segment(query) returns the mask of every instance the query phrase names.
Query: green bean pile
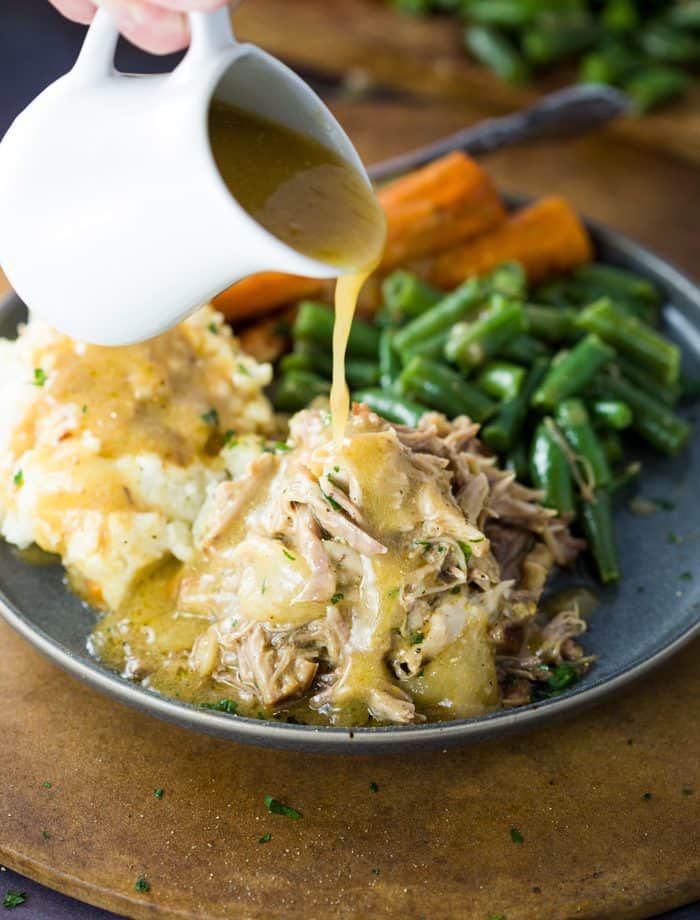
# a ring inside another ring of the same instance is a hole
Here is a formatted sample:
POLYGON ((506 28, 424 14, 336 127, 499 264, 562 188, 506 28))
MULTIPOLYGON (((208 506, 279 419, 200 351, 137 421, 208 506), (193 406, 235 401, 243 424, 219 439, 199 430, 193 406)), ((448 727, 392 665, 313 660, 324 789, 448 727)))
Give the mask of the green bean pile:
MULTIPOLYGON (((465 414, 482 425, 480 438, 520 480, 543 491, 543 504, 578 520, 603 583, 620 578, 610 500, 639 472, 639 464, 627 460, 623 435, 629 431, 666 455, 674 455, 686 444, 692 428, 673 408, 696 385, 682 377, 680 349, 656 330, 662 298, 651 282, 618 268, 594 262, 529 291, 523 267, 511 261, 482 278, 471 278, 446 295, 401 268, 386 277, 382 283, 383 303, 374 324, 355 318, 349 338, 346 371, 353 398, 390 421, 416 427, 424 412, 435 409, 450 418, 465 414)), ((330 391, 333 310, 320 302, 302 301, 292 329, 293 350, 280 359, 273 398, 278 411, 295 412, 330 391)))
POLYGON ((469 53, 503 79, 515 83, 524 81, 533 73, 564 59, 579 59, 580 81, 617 85, 628 93, 639 111, 644 112, 682 94, 688 86, 690 73, 700 62, 700 0, 509 0, 390 0, 397 9, 415 14, 443 11, 452 13, 465 22, 464 41, 469 53))

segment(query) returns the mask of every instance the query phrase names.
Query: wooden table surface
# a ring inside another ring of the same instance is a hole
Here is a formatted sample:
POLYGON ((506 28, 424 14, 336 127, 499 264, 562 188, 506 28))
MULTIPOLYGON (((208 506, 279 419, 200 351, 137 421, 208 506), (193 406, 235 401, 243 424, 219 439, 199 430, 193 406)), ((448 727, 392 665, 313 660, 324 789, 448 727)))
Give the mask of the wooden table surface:
MULTIPOLYGON (((0 691, 0 860, 50 886, 133 917, 261 918, 407 918, 484 920, 501 913, 509 920, 643 917, 700 897, 700 644, 691 646, 651 678, 583 716, 536 733, 475 748, 398 757, 323 757, 257 750, 191 734, 135 713, 85 688, 41 658, 1 623, 2 659, 0 691), (298 823, 267 815, 261 802, 270 793, 298 807, 305 815, 298 823), (133 882, 141 874, 152 884, 150 894, 136 894, 133 882), (525 843, 511 843, 509 828, 519 828, 525 843), (152 795, 155 787, 166 789, 162 801, 152 795), (266 845, 257 840, 268 831, 273 837, 266 845)), ((603 134, 581 140, 505 152, 488 158, 488 166, 504 188, 531 193, 562 191, 585 213, 633 235, 698 276, 697 220, 700 182, 694 166, 630 144, 618 135, 603 134)), ((448 105, 344 100, 335 109, 368 162, 460 127, 475 112, 460 102, 448 105)))

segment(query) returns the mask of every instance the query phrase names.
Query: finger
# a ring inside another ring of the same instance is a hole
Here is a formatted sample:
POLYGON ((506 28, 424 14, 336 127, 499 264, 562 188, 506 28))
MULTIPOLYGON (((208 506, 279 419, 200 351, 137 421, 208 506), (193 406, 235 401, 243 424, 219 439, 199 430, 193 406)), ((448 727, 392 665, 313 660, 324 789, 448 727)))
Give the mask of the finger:
POLYGON ((207 12, 225 6, 228 0, 151 0, 154 4, 160 7, 182 12, 207 12))
POLYGON ((99 0, 99 4, 110 11, 120 32, 132 43, 153 54, 167 54, 183 49, 189 44, 190 34, 187 17, 180 13, 157 6, 147 0, 99 0))
POLYGON ((50 0, 53 6, 67 18, 73 21, 83 24, 88 24, 94 16, 96 9, 96 5, 90 0, 50 0))

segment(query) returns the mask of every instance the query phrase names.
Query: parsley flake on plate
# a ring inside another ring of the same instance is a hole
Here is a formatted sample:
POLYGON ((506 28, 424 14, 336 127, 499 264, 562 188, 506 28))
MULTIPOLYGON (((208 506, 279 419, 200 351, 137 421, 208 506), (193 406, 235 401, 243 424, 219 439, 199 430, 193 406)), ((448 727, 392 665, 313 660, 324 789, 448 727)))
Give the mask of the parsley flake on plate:
POLYGON ((230 714, 236 714, 238 706, 236 701, 229 699, 222 699, 213 703, 205 703, 201 704, 201 708, 203 708, 230 714))
POLYGON ((213 428, 218 426, 219 422, 219 414, 216 408, 212 407, 206 412, 201 415, 201 420, 207 425, 213 428))
POLYGON ((373 781, 369 783, 369 788, 370 792, 375 793, 377 793, 379 789, 379 785, 374 781, 373 781))
POLYGON ((272 796, 266 795, 263 800, 266 808, 272 814, 280 815, 295 820, 302 818, 302 813, 294 808, 281 802, 272 796))
POLYGON ((19 487, 23 485, 24 481, 23 471, 21 470, 16 471, 13 477, 13 482, 16 487, 19 487))
POLYGON ((23 904, 27 900, 27 896, 25 892, 16 892, 8 889, 3 899, 3 907, 8 910, 13 909, 23 904))
POLYGON ((510 838, 513 843, 520 844, 524 843, 524 837, 517 828, 512 827, 510 830, 510 838))
POLYGON ((43 387, 47 379, 46 372, 40 367, 36 367, 33 371, 33 378, 32 382, 35 386, 39 387, 43 387))
POLYGON ((271 841, 271 836, 272 836, 270 832, 267 832, 259 838, 258 843, 261 844, 265 844, 271 841))
POLYGON ((163 798, 165 789, 159 787, 159 788, 154 789, 153 794, 155 798, 159 799, 159 800, 163 798))
POLYGON ((150 884, 144 876, 139 876, 135 882, 134 887, 137 892, 146 893, 150 892, 151 888, 150 884))

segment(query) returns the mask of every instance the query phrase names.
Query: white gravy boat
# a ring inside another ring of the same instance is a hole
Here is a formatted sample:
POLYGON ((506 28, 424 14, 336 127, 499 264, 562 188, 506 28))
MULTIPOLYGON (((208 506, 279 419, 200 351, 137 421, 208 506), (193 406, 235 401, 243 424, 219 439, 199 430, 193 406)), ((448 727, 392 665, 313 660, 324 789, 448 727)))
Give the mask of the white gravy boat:
POLYGON ((232 198, 217 170, 208 140, 207 113, 212 95, 313 137, 339 154, 366 178, 360 159, 340 126, 314 92, 288 68, 255 46, 235 42, 227 8, 206 14, 190 14, 192 41, 186 56, 171 74, 149 77, 120 74, 112 63, 118 34, 108 13, 98 10, 73 69, 45 90, 14 122, 0 145, 0 263, 22 300, 47 322, 76 338, 104 345, 131 344, 165 331, 220 291, 253 272, 273 270, 320 278, 335 277, 349 270, 313 260, 288 247, 254 221, 232 198))

